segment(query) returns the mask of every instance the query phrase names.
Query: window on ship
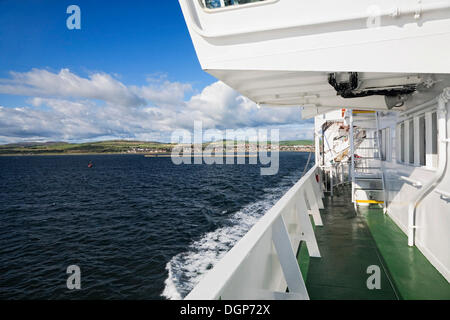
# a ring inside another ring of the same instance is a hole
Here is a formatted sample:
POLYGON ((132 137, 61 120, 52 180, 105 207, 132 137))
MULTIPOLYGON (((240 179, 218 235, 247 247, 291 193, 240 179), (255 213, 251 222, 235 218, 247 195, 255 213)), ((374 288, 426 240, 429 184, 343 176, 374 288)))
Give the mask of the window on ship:
POLYGON ((252 3, 257 2, 268 1, 266 0, 202 0, 200 1, 202 5, 202 6, 207 8, 212 9, 230 6, 237 5, 252 3))
POLYGON ((403 121, 400 126, 400 160, 401 162, 405 162, 405 124, 403 121))
POLYGON ((418 136, 419 140, 419 151, 418 149, 419 157, 419 165, 424 166, 425 166, 426 162, 426 143, 425 122, 425 117, 424 115, 419 117, 419 132, 418 136))
POLYGON ((408 161, 410 164, 414 164, 415 147, 414 132, 414 120, 412 119, 410 120, 409 121, 409 139, 408 143, 409 147, 409 157, 408 161))
POLYGON ((438 137, 437 118, 437 113, 433 111, 431 119, 432 117, 431 140, 431 150, 432 160, 431 167, 437 167, 438 144, 438 137))

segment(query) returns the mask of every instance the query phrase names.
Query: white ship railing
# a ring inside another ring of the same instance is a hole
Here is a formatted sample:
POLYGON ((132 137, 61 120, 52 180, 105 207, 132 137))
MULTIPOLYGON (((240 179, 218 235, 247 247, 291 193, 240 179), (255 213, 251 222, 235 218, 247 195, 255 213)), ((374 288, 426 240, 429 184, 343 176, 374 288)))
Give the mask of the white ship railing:
POLYGON ((334 188, 344 185, 351 182, 351 167, 349 163, 344 161, 342 162, 337 162, 327 166, 319 166, 324 171, 328 178, 326 180, 324 184, 325 191, 330 193, 332 197, 334 194, 334 188))
POLYGON ((319 169, 317 165, 307 172, 248 232, 204 277, 185 299, 194 300, 241 299, 310 299, 300 270, 297 255, 301 242, 305 241, 310 257, 321 257, 310 217, 312 215, 315 225, 320 227, 322 223, 319 208, 323 208, 319 169))

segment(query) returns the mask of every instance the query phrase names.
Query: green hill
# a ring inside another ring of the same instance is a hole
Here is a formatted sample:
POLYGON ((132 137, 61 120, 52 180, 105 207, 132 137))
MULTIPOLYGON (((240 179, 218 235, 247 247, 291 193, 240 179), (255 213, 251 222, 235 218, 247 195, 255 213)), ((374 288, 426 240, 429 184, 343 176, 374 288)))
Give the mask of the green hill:
POLYGON ((111 141, 107 141, 83 143, 69 143, 65 142, 43 143, 20 143, 16 144, 0 145, 0 154, 14 154, 18 155, 23 154, 75 154, 98 153, 126 153, 135 150, 159 150, 170 151, 172 147, 170 144, 163 144, 156 142, 130 141, 120 140, 113 140, 111 141))
POLYGON ((280 146, 289 146, 306 145, 312 145, 315 143, 311 140, 292 140, 288 141, 280 141, 280 146))
MULTIPOLYGON (((46 142, 42 143, 36 142, 29 142, 0 145, 0 155, 48 155, 71 154, 97 154, 120 153, 135 153, 158 152, 170 152, 175 144, 173 144, 154 142, 119 140, 112 140, 108 141, 81 143, 53 142, 46 142)), ((294 141, 281 141, 279 146, 312 145, 312 141, 308 140, 296 140, 294 141)), ((205 146, 210 143, 205 143, 204 146, 205 146)))

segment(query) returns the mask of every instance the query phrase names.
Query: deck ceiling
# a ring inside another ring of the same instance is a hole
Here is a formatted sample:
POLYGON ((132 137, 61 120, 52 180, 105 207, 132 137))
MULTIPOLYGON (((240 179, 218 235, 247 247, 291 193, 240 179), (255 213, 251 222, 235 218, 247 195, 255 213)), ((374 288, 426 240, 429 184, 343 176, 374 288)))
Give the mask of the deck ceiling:
MULTIPOLYGON (((337 95, 336 91, 328 82, 328 73, 321 72, 279 71, 205 70, 256 103, 271 106, 292 106, 317 109, 330 110, 340 108, 355 108, 371 110, 388 110, 384 96, 373 96, 345 99, 337 95)), ((431 76, 428 75, 391 73, 358 73, 360 85, 367 88, 380 87, 399 84, 423 82, 431 76)), ((405 110, 401 108, 397 110, 405 110)))

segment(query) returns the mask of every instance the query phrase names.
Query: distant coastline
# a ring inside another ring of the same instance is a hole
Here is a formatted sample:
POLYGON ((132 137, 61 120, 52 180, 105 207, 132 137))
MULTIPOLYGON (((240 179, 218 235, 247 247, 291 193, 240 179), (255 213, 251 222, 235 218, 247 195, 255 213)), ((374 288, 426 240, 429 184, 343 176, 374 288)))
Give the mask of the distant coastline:
MULTIPOLYGON (((171 153, 175 145, 171 144, 155 142, 116 140, 85 143, 51 142, 37 143, 30 142, 0 145, 0 156, 46 156, 77 155, 97 155, 132 154, 139 154, 151 156, 163 156, 171 153)), ((248 153, 264 150, 270 151, 275 150, 282 152, 310 152, 314 150, 314 146, 312 140, 293 140, 291 141, 280 141, 278 148, 274 148, 268 143, 263 147, 259 146, 254 143, 237 142, 234 146, 235 150, 244 150, 248 153)), ((204 143, 202 149, 208 147, 220 147, 221 142, 215 142, 211 143, 204 143)), ((191 146, 193 153, 200 151, 191 146)), ((223 146, 227 145, 227 141, 223 141, 223 146)))

